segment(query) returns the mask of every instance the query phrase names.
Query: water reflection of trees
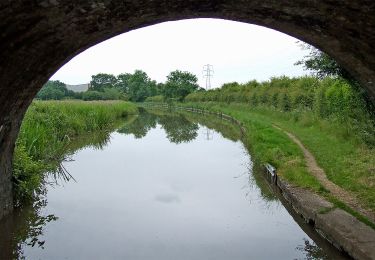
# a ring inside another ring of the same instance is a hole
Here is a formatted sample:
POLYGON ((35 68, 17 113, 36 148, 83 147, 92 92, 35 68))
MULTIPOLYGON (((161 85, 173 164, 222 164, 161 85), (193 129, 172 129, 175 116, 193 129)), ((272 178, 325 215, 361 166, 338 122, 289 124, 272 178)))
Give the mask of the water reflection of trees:
POLYGON ((156 127, 158 119, 156 115, 151 113, 143 112, 145 111, 140 110, 138 117, 134 120, 130 122, 124 123, 126 124, 119 129, 118 128, 118 132, 124 134, 133 134, 136 139, 142 138, 146 136, 149 130, 150 130, 156 127))
POLYGON ((198 133, 197 132, 199 128, 198 124, 190 121, 186 119, 183 115, 179 114, 171 113, 160 113, 158 114, 141 111, 139 115, 135 120, 130 123, 126 124, 118 130, 119 133, 128 134, 133 134, 135 138, 141 138, 145 137, 150 130, 154 128, 159 124, 163 128, 166 133, 168 140, 173 143, 179 143, 188 142, 193 140, 197 137, 198 133))
POLYGON ((198 135, 197 131, 198 131, 199 127, 197 123, 194 123, 186 119, 183 115, 179 114, 163 116, 159 116, 159 122, 162 127, 165 131, 167 135, 169 141, 177 144, 185 142, 189 142, 195 139, 198 135))

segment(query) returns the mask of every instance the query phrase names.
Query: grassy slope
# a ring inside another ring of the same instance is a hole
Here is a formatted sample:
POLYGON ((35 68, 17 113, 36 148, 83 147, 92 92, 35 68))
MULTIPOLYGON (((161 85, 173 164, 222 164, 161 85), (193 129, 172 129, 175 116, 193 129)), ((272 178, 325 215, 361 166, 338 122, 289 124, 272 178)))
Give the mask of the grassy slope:
POLYGON ((326 122, 322 121, 310 122, 295 122, 286 116, 279 115, 283 113, 274 114, 270 111, 264 110, 256 111, 269 119, 276 121, 283 127, 289 131, 295 133, 298 137, 314 155, 318 163, 325 171, 329 179, 338 185, 345 189, 355 193, 370 209, 375 210, 375 150, 367 147, 341 132, 340 125, 330 125, 326 122))

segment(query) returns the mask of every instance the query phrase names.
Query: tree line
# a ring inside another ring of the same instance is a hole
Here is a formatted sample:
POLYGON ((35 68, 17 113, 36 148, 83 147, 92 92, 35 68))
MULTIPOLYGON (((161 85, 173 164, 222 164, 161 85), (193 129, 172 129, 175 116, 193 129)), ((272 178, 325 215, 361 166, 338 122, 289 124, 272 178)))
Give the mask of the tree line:
POLYGON ((77 92, 67 89, 66 84, 60 81, 48 81, 36 95, 36 99, 47 100, 76 99, 89 100, 128 100, 134 102, 144 102, 148 97, 157 96, 162 96, 164 100, 173 100, 182 101, 189 94, 200 89, 198 83, 198 78, 190 72, 177 70, 170 72, 165 83, 159 83, 149 77, 145 71, 137 70, 133 73, 122 73, 117 76, 105 73, 99 73, 92 76, 89 89, 84 92, 77 92))
POLYGON ((89 100, 123 99, 135 102, 141 102, 145 101, 154 102, 187 101, 192 102, 224 102, 228 103, 235 102, 247 103, 254 107, 261 106, 288 112, 295 111, 312 111, 317 117, 325 119, 332 118, 350 125, 348 129, 360 132, 366 142, 375 145, 375 125, 374 116, 375 106, 358 82, 349 73, 327 54, 309 45, 304 44, 303 47, 311 51, 304 59, 297 61, 295 65, 301 65, 307 70, 312 71, 314 75, 296 78, 290 78, 285 76, 272 78, 268 81, 260 82, 253 80, 246 83, 239 83, 235 82, 223 84, 220 88, 206 91, 198 86, 196 76, 189 72, 176 70, 169 74, 165 83, 159 83, 152 79, 143 71, 137 70, 133 73, 123 73, 117 76, 111 74, 101 73, 92 76, 89 91, 76 93, 67 89, 64 83, 57 81, 50 81, 38 92, 37 99, 56 99, 71 98, 89 100))

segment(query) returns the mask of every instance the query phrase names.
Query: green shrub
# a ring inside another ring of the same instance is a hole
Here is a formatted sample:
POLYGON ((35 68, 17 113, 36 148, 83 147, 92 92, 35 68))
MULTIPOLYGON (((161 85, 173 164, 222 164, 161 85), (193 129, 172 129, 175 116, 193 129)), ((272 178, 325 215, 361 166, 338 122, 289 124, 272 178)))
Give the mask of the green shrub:
POLYGON ((286 112, 291 111, 292 108, 290 99, 288 94, 284 93, 283 94, 280 101, 280 107, 282 111, 286 112))

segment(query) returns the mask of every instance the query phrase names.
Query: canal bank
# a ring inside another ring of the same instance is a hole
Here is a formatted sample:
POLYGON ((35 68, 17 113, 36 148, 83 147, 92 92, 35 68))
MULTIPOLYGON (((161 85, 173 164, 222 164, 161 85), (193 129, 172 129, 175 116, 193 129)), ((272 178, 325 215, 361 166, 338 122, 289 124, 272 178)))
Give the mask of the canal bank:
POLYGON ((370 227, 366 225, 353 216, 341 209, 336 207, 332 203, 320 196, 308 190, 297 187, 290 184, 278 177, 275 184, 279 188, 282 195, 295 211, 298 214, 308 223, 313 226, 318 233, 337 248, 347 253, 355 259, 375 259, 375 231, 370 227))
MULTIPOLYGON (((302 188, 288 182, 281 176, 277 176, 274 183, 278 188, 282 195, 291 206, 296 213, 302 217, 308 223, 324 238, 340 250, 345 252, 355 259, 375 259, 375 230, 344 210, 338 207, 323 196, 317 194, 306 187, 302 188)), ((186 106, 177 106, 173 108, 197 113, 215 115, 223 119, 228 120, 238 125, 243 133, 247 130, 244 123, 231 115, 227 115, 221 111, 212 111, 212 110, 186 106)), ((168 106, 159 104, 149 104, 146 106, 168 108, 168 106)), ((324 186, 320 186, 317 190, 322 189, 326 193, 324 186)), ((253 144, 246 143, 245 146, 248 147, 253 144)))

